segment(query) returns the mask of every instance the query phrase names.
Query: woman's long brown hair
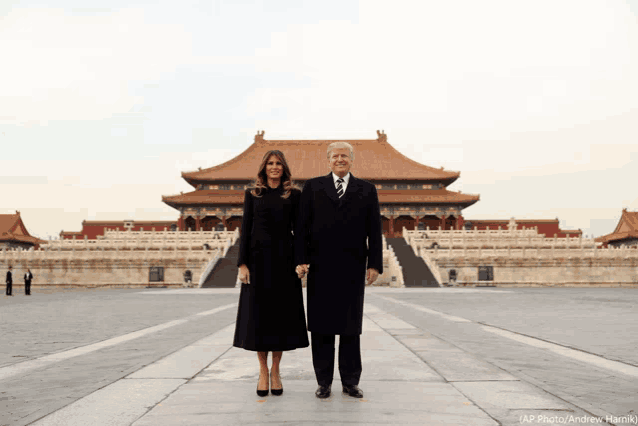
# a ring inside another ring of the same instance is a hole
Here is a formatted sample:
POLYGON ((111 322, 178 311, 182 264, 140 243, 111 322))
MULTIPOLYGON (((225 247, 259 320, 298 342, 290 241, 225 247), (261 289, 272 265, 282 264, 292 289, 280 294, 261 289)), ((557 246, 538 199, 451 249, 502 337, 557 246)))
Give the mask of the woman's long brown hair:
POLYGON ((292 181, 291 172, 284 155, 280 150, 269 150, 264 156, 256 178, 252 186, 251 193, 253 196, 260 197, 263 191, 268 188, 266 170, 266 165, 271 156, 275 156, 283 165, 283 172, 281 178, 280 178, 283 183, 283 187, 284 191, 281 197, 285 199, 289 197, 293 188, 296 188, 292 181))

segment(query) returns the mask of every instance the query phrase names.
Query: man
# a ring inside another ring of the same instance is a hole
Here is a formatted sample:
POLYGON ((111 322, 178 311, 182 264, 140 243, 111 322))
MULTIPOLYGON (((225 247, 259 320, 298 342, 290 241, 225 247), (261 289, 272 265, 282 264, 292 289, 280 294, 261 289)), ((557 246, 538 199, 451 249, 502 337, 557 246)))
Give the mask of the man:
POLYGON ((12 266, 10 265, 7 272, 6 277, 6 295, 8 296, 12 296, 12 271, 11 273, 12 266))
POLYGON ((302 190, 299 213, 295 233, 296 271, 300 277, 308 273, 307 290, 308 329, 311 333, 313 365, 319 387, 315 393, 318 398, 330 397, 334 369, 335 347, 335 335, 339 335, 339 369, 343 391, 353 397, 363 398, 363 392, 358 386, 361 373, 360 337, 362 326, 365 285, 373 283, 382 271, 382 240, 380 210, 375 186, 369 182, 356 178, 349 172, 354 160, 354 153, 351 145, 344 142, 334 142, 328 148, 328 164, 331 171, 328 175, 308 180, 302 190))
POLYGON ((30 289, 33 276, 31 272, 29 268, 27 272, 24 276, 25 286, 25 295, 30 295, 30 289))

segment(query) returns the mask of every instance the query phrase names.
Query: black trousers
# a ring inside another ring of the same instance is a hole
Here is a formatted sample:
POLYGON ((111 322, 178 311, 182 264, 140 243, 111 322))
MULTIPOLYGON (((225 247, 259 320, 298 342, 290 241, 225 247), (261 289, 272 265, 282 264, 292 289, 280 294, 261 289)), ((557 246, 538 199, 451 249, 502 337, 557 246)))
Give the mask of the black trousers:
POLYGON ((29 282, 25 282, 25 295, 30 295, 30 291, 31 283, 29 282))
POLYGON ((6 286, 6 295, 12 295, 12 283, 7 283, 6 286))
MULTIPOLYGON (((334 371, 335 357, 335 335, 324 335, 311 332, 311 339, 313 364, 317 381, 320 386, 332 385, 334 371)), ((358 385, 362 370, 360 346, 360 335, 340 335, 339 342, 339 369, 342 385, 358 385)))

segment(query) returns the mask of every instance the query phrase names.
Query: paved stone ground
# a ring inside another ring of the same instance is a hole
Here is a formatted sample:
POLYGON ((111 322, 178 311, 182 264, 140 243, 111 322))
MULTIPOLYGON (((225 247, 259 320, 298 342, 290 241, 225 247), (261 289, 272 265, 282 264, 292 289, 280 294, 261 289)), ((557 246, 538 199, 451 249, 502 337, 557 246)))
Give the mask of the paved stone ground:
POLYGON ((638 291, 630 289, 376 289, 367 291, 362 346, 364 369, 360 385, 366 395, 360 401, 341 394, 337 368, 332 397, 322 401, 314 397, 315 383, 309 347, 285 353, 282 368, 284 396, 259 398, 254 392, 259 372, 255 353, 231 347, 238 290, 115 290, 69 291, 0 298, 0 425, 114 425, 307 424, 456 424, 460 425, 569 424, 638 424, 638 334, 636 330, 638 291))

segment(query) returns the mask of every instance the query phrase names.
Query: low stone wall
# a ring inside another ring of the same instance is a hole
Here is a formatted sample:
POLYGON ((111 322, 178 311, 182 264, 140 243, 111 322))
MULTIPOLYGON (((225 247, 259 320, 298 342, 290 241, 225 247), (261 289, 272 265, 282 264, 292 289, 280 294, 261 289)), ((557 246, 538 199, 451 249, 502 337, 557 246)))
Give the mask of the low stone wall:
POLYGON ((582 287, 617 287, 621 286, 638 288, 638 259, 632 258, 555 258, 551 259, 541 258, 524 258, 520 259, 504 258, 479 258, 463 259, 459 258, 449 259, 441 258, 435 261, 437 267, 445 283, 449 283, 449 270, 454 269, 457 273, 456 285, 488 285, 515 287, 577 286, 582 287), (478 266, 493 266, 493 281, 479 281, 478 266))
MULTIPOLYGON (((15 260, 11 262, 13 274, 13 289, 24 288, 24 281, 23 277, 29 267, 34 277, 32 288, 55 287, 88 287, 141 288, 149 286, 171 287, 195 286, 209 259, 203 256, 187 257, 172 257, 144 259, 110 258, 85 260, 81 259, 49 259, 15 260), (150 267, 164 267, 163 281, 155 282, 150 281, 150 267), (185 270, 190 270, 192 274, 192 280, 190 284, 185 284, 184 275, 185 270)), ((0 262, 1 275, 4 279, 9 262, 0 262)))

